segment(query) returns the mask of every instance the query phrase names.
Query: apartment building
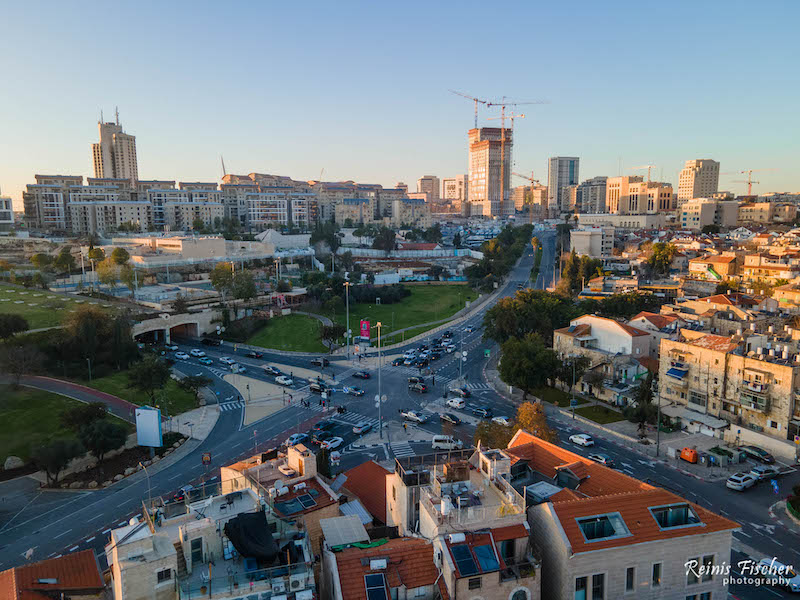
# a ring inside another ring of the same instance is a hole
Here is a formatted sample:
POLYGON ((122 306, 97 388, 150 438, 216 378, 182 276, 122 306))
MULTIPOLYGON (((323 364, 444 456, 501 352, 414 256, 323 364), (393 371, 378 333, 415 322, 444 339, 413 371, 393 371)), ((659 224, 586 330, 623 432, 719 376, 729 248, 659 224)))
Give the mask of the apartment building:
POLYGON ((427 229, 432 225, 430 205, 419 199, 403 198, 392 201, 391 226, 398 228, 404 225, 427 229))
POLYGON ((667 224, 669 216, 665 213, 657 214, 640 214, 636 215, 614 214, 577 214, 579 225, 594 226, 606 225, 612 226, 618 229, 663 229, 667 224))
POLYGON ((318 208, 316 196, 312 193, 300 192, 296 191, 291 188, 278 188, 260 187, 259 193, 245 193, 246 215, 245 225, 250 230, 262 231, 271 225, 284 226, 295 226, 308 229, 312 227, 318 222, 318 208))
POLYGON ((4 197, 0 196, 0 231, 8 231, 13 229, 15 221, 14 216, 13 203, 11 197, 4 197))
POLYGON ((712 224, 725 229, 736 227, 738 215, 738 201, 723 201, 704 198, 685 201, 678 211, 678 224, 682 229, 699 230, 712 224))
POLYGON ((598 176, 580 183, 575 190, 575 210, 579 213, 597 214, 606 212, 606 202, 607 182, 608 178, 603 176, 598 176))
POLYGON ((685 326, 686 322, 676 315, 663 315, 646 311, 642 311, 627 321, 628 325, 649 334, 649 354, 650 358, 657 359, 659 355, 660 345, 662 339, 676 339, 680 328, 685 326))
POLYGON ((355 225, 373 222, 374 208, 374 201, 369 198, 343 198, 335 207, 335 222, 340 225, 345 225, 348 220, 355 225))
POLYGON ((83 176, 41 175, 36 173, 35 177, 36 183, 27 185, 23 195, 23 201, 26 225, 33 231, 68 231, 71 226, 70 212, 68 207, 70 188, 74 186, 84 186, 83 176))
POLYGON ((425 175, 417 180, 417 193, 426 193, 428 196, 428 201, 434 203, 438 203, 440 199, 440 181, 438 177, 431 175, 425 175))
POLYGON ((737 255, 733 253, 724 253, 721 255, 706 255, 690 259, 688 266, 689 275, 695 278, 716 281, 728 280, 739 275, 739 266, 741 263, 741 258, 737 255))
POLYGON ((770 202, 744 202, 739 205, 737 224, 744 226, 755 224, 788 223, 793 223, 797 217, 797 205, 794 203, 786 203, 770 202))
POLYGON ((441 196, 442 200, 452 205, 456 211, 460 210, 462 204, 468 201, 469 197, 468 192, 468 174, 442 179, 442 191, 441 196))
POLYGON ((468 181, 470 212, 471 216, 501 217, 515 212, 510 202, 512 153, 513 142, 511 129, 489 128, 471 129, 468 133, 468 163, 469 167, 468 181))
POLYGON ((770 297, 730 292, 723 294, 718 294, 695 300, 684 300, 678 303, 661 305, 660 314, 679 316, 692 328, 726 336, 735 335, 745 329, 756 329, 766 331, 769 326, 782 326, 784 318, 778 311, 778 301, 770 297))
POLYGON ((741 268, 741 276, 743 280, 763 282, 770 284, 789 282, 800 275, 800 256, 795 253, 790 254, 776 255, 765 253, 757 252, 744 255, 744 262, 741 268))
POLYGON ((524 484, 534 548, 541 559, 541 591, 543 599, 561 600, 565 599, 590 600, 632 598, 638 600, 665 599, 724 600, 727 596, 727 584, 722 574, 696 575, 685 567, 687 563, 710 567, 729 563, 733 532, 739 529, 738 524, 688 501, 676 494, 640 481, 519 430, 504 451, 512 457, 512 478, 524 484))
POLYGON ((525 206, 530 204, 530 186, 518 186, 513 188, 511 195, 511 201, 513 204, 516 211, 520 211, 524 210, 525 206))
POLYGON ((549 157, 548 166, 548 199, 547 212, 549 218, 557 218, 561 212, 569 212, 571 201, 570 194, 565 190, 568 186, 579 185, 579 165, 580 159, 576 157, 560 157, 549 157))
POLYGON ((82 234, 103 233, 113 231, 123 225, 128 225, 139 231, 146 230, 150 227, 150 218, 151 206, 148 202, 136 200, 129 191, 115 187, 91 186, 72 186, 69 192, 69 212, 70 230, 76 234, 82 234))
POLYGON ((699 198, 711 198, 718 190, 720 170, 720 163, 710 159, 697 159, 687 161, 679 176, 678 195, 678 203, 679 207, 687 200, 699 198))
POLYGON ((614 227, 604 226, 606 227, 583 227, 576 229, 570 230, 570 251, 574 251, 580 255, 587 255, 591 257, 598 258, 611 256, 613 252, 615 231, 614 227))
POLYGON ((606 178, 606 212, 613 214, 629 215, 665 213, 674 210, 674 196, 672 184, 645 180, 640 176, 622 176, 606 178))
POLYGON ((138 165, 136 149, 136 140, 135 136, 124 133, 117 113, 115 122, 98 122, 99 142, 91 144, 92 161, 95 178, 114 178, 134 181, 138 179, 138 165))

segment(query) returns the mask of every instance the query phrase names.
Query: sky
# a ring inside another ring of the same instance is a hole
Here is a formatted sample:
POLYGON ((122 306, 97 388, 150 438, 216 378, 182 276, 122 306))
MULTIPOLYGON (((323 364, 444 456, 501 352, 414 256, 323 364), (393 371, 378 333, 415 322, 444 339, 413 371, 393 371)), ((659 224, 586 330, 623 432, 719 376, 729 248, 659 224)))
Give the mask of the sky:
MULTIPOLYGON (((90 144, 96 140, 100 110, 109 121, 118 105, 123 129, 136 136, 141 179, 219 181, 223 155, 228 173, 262 172, 316 180, 349 180, 392 186, 402 180, 413 190, 418 177, 428 174, 445 177, 467 172, 467 130, 473 126, 473 103, 447 91, 453 89, 484 98, 547 101, 543 104, 517 107, 527 116, 515 122, 514 170, 546 180, 547 156, 580 156, 580 177, 643 173, 631 167, 654 163, 653 177, 674 183, 685 160, 710 157, 721 162, 721 188, 745 194, 740 170, 757 169, 755 191, 800 191, 800 69, 799 2, 680 1, 660 2, 396 2, 162 2, 5 2, 0 3, 0 188, 21 209, 21 193, 36 173, 91 175, 90 144)), ((498 109, 480 111, 481 126, 498 126, 498 109)))

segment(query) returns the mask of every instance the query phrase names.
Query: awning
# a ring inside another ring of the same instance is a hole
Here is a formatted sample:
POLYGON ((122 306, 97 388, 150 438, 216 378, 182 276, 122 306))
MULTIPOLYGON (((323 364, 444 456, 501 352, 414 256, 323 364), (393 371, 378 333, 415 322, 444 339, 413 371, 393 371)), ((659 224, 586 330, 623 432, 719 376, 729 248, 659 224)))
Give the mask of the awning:
POLYGON ((277 555, 278 547, 269 530, 266 518, 262 511, 252 513, 242 513, 227 522, 224 527, 225 534, 242 557, 251 557, 270 564, 277 555))
POLYGON ((716 429, 722 429, 730 425, 727 421, 705 414, 693 411, 685 407, 673 405, 662 406, 661 412, 667 416, 679 418, 684 421, 694 422, 698 422, 711 428, 716 429))
POLYGON ((681 369, 672 367, 668 370, 666 374, 671 377, 681 380, 687 375, 688 371, 687 369, 681 369))

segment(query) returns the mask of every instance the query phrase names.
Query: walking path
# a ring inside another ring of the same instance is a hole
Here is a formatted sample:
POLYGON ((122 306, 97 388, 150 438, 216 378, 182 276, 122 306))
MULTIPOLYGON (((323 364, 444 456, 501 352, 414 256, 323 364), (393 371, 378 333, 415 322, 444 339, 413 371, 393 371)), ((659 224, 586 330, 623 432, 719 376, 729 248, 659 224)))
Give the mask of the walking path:
POLYGON ((323 325, 328 326, 333 325, 333 321, 329 318, 325 316, 305 311, 292 310, 292 314, 299 314, 311 317, 316 319, 320 321, 323 325))

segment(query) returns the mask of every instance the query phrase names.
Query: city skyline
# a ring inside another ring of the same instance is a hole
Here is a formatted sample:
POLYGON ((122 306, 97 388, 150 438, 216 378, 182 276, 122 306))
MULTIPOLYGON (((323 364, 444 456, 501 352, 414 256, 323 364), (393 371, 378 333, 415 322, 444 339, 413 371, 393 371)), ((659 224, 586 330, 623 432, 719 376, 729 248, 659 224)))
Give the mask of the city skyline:
MULTIPOLYGON (((653 163, 653 178, 678 185, 678 175, 687 159, 710 158, 721 163, 720 189, 745 194, 741 169, 775 169, 754 174, 756 192, 799 190, 792 166, 797 121, 792 100, 799 88, 796 78, 787 78, 797 46, 789 28, 799 7, 784 3, 785 19, 778 21, 768 14, 747 14, 723 3, 700 6, 683 3, 626 10, 622 2, 612 15, 589 3, 572 12, 552 6, 513 6, 503 14, 514 14, 501 31, 484 33, 488 44, 473 48, 469 37, 444 39, 436 23, 447 17, 453 31, 464 30, 483 7, 474 4, 455 12, 445 6, 425 7, 430 19, 416 20, 413 12, 316 5, 313 19, 302 20, 303 35, 276 26, 262 32, 263 22, 276 23, 297 17, 287 7, 248 5, 238 13, 251 15, 229 31, 206 3, 189 12, 186 5, 121 7, 113 15, 129 28, 115 33, 116 44, 99 46, 88 37, 65 40, 63 32, 99 26, 106 17, 53 4, 41 17, 17 5, 5 8, 9 24, 0 40, 5 58, 4 84, 15 91, 0 98, 0 109, 7 117, 0 152, 0 188, 21 210, 21 191, 36 173, 92 175, 86 144, 96 141, 96 125, 101 109, 109 116, 118 105, 126 131, 137 138, 140 178, 220 181, 222 154, 229 173, 264 172, 309 179, 353 180, 393 186, 397 181, 412 183, 427 173, 443 179, 467 173, 466 131, 473 126, 473 103, 447 92, 452 88, 492 100, 505 95, 521 100, 547 100, 549 104, 526 107, 526 118, 515 123, 513 169, 545 179, 549 156, 579 156, 582 181, 595 176, 637 175, 632 166, 653 163), (716 47, 708 42, 709 23, 720 32, 770 31, 771 45, 716 47), (565 47, 557 30, 537 29, 535 40, 527 41, 531 21, 556 21, 570 14, 577 43, 565 47), (180 23, 198 39, 218 40, 202 46, 185 43, 149 26, 156 14, 162 23, 180 23), (621 73, 651 81, 662 92, 632 93, 618 84, 621 73), (652 44, 645 23, 652 21, 674 24, 669 44, 652 44), (502 38, 509 42, 508 61, 501 63, 484 49, 502 38), (555 47, 564 61, 547 61, 547 52, 555 47), (350 39, 342 33, 353 18, 357 26, 350 39), (29 45, 32 30, 38 31, 36 49, 29 45), (609 37, 608 30, 635 32, 609 37), (50 86, 60 93, 42 93, 50 86)), ((497 126, 497 110, 480 110, 479 126, 497 126)))

